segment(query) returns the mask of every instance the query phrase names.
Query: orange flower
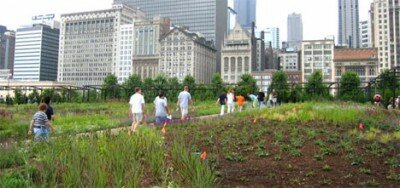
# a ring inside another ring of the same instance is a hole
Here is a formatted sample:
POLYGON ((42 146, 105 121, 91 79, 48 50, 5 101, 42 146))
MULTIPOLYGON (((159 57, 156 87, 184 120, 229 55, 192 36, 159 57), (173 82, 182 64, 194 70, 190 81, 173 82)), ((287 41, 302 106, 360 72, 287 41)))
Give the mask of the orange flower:
POLYGON ((200 156, 201 159, 204 160, 207 158, 207 153, 205 150, 200 156))
POLYGON ((257 119, 255 118, 254 117, 253 124, 256 124, 257 123, 257 119))

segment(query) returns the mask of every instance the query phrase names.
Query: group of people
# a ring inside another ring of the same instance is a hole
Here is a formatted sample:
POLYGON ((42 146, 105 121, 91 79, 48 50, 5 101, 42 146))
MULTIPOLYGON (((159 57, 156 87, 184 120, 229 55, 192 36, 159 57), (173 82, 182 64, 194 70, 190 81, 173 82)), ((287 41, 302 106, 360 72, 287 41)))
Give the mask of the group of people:
MULTIPOLYGON (((227 110, 226 113, 233 113, 235 110, 235 100, 236 102, 238 107, 238 111, 241 112, 245 103, 245 97, 240 94, 235 96, 233 89, 229 89, 227 93, 221 93, 219 97, 216 102, 218 105, 218 102, 221 107, 220 108, 220 114, 221 116, 225 114, 225 106, 227 106, 227 110)), ((247 95, 250 99, 252 102, 252 107, 255 108, 261 108, 265 106, 265 93, 260 89, 257 95, 257 96, 253 94, 249 94, 247 95)), ((276 106, 277 98, 277 94, 275 90, 273 89, 269 96, 269 102, 272 107, 276 106)))
POLYGON ((34 134, 34 140, 37 141, 47 141, 50 130, 50 128, 53 132, 55 129, 52 125, 52 121, 54 121, 54 117, 53 116, 54 114, 53 109, 50 105, 51 98, 48 96, 43 99, 39 105, 39 111, 35 113, 30 123, 29 129, 28 131, 28 135, 30 135, 34 134))
MULTIPOLYGON (((132 119, 132 123, 130 128, 128 130, 129 135, 137 130, 138 126, 142 123, 145 115, 145 101, 142 92, 141 88, 137 87, 135 89, 135 94, 132 95, 129 102, 130 106, 129 115, 132 119)), ((155 108, 155 125, 159 125, 163 124, 167 122, 172 118, 168 105, 167 99, 163 91, 161 91, 158 96, 154 99, 153 103, 155 108)), ((189 105, 192 104, 192 98, 189 92, 189 87, 184 85, 184 89, 179 93, 178 98, 177 105, 181 112, 181 120, 183 121, 188 118, 189 109, 189 105)))
MULTIPOLYGON (((54 127, 52 125, 52 120, 54 120, 53 113, 54 115, 53 109, 50 105, 51 97, 45 97, 39 105, 39 111, 35 113, 30 124, 28 135, 35 134, 35 140, 42 140, 47 141, 50 129, 54 131, 54 127)), ((129 116, 132 120, 132 124, 128 130, 128 135, 136 131, 138 127, 143 121, 146 115, 145 104, 145 100, 140 87, 135 87, 135 93, 130 98, 129 102, 130 106, 129 112, 129 116)), ((227 107, 227 113, 233 113, 235 110, 235 102, 237 103, 238 111, 241 112, 245 103, 246 98, 242 95, 235 95, 233 89, 229 89, 227 93, 222 93, 219 97, 217 101, 221 106, 220 116, 225 114, 225 104, 227 107)), ((160 125, 166 123, 172 118, 170 110, 168 107, 168 102, 164 92, 160 92, 153 102, 155 109, 155 124, 160 125)), ((187 120, 189 112, 189 105, 193 103, 191 95, 188 86, 184 86, 183 91, 179 92, 177 103, 178 109, 181 113, 181 120, 183 121, 187 120)), ((248 96, 253 102, 253 108, 265 106, 265 94, 261 89, 257 95, 252 94, 248 94, 248 96)), ((275 106, 277 95, 275 90, 271 91, 269 98, 271 106, 275 106)))

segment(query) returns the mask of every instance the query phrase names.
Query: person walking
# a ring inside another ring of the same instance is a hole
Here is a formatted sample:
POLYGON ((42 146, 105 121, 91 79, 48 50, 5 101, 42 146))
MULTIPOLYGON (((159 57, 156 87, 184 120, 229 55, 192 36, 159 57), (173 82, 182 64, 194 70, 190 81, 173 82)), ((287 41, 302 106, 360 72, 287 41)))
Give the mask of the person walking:
POLYGON ((270 102, 272 107, 275 107, 277 102, 277 93, 274 88, 270 94, 270 102))
POLYGON ((161 125, 167 122, 168 122, 168 120, 167 116, 171 115, 167 106, 167 99, 165 96, 164 92, 160 92, 158 96, 156 97, 154 101, 155 109, 155 125, 161 125))
POLYGON ((187 91, 189 91, 189 87, 188 86, 184 86, 184 90, 179 93, 178 97, 177 106, 179 106, 181 111, 181 121, 183 121, 187 119, 189 110, 189 104, 193 103, 192 102, 191 94, 187 91))
POLYGON ((233 113, 234 111, 234 101, 235 97, 234 94, 233 89, 229 89, 227 96, 227 113, 233 113))
POLYGON ((241 112, 243 108, 245 100, 245 99, 242 95, 238 95, 237 97, 236 95, 236 99, 238 107, 238 111, 241 112))
POLYGON ((49 121, 54 121, 54 116, 53 118, 54 112, 52 106, 50 105, 51 99, 51 97, 49 96, 45 96, 47 97, 44 97, 43 101, 47 106, 46 114, 49 121))
POLYGON ((257 107, 258 99, 257 101, 257 96, 253 94, 248 94, 248 96, 252 102, 252 107, 255 108, 257 107))
POLYGON ((132 119, 132 123, 130 129, 129 128, 128 133, 130 136, 131 132, 136 132, 138 126, 142 123, 145 112, 145 102, 144 98, 142 94, 142 91, 140 87, 136 87, 135 90, 135 94, 132 95, 129 102, 130 106, 129 114, 132 119))
POLYGON ((223 114, 224 116, 225 106, 227 102, 227 96, 225 92, 221 93, 221 94, 217 100, 216 104, 217 102, 217 104, 219 103, 221 107, 220 113, 221 117, 223 114))
POLYGON ((257 97, 259 104, 259 108, 265 107, 264 106, 265 94, 261 88, 258 93, 257 97))
POLYGON ((36 112, 33 117, 31 121, 28 133, 28 135, 31 135, 32 133, 35 135, 34 138, 35 141, 48 141, 48 137, 50 132, 49 130, 50 128, 53 132, 55 130, 51 123, 48 119, 46 113, 45 113, 48 107, 45 103, 41 103, 39 106, 39 111, 36 112))

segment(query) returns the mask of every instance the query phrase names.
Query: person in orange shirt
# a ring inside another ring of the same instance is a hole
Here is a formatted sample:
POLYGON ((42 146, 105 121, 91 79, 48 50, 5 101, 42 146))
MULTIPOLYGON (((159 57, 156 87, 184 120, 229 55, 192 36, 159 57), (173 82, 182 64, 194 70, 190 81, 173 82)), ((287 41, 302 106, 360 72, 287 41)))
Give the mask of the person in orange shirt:
POLYGON ((242 95, 238 95, 237 97, 236 95, 236 99, 238 106, 239 112, 241 112, 242 111, 245 100, 245 99, 242 95))

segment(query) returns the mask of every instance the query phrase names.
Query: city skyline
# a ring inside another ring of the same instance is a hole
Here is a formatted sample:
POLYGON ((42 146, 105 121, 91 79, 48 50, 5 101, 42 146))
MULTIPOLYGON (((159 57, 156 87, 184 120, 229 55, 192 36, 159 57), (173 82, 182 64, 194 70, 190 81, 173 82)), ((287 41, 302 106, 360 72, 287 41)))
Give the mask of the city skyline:
MULTIPOLYGON (((334 35, 337 39, 337 28, 338 18, 337 11, 338 0, 306 0, 302 1, 284 0, 259 0, 257 3, 257 26, 259 30, 269 27, 279 27, 281 31, 282 41, 286 41, 287 32, 286 21, 288 15, 294 12, 302 14, 304 29, 304 40, 320 39, 325 37, 334 35), (314 16, 316 15, 324 15, 322 16, 314 16)), ((85 11, 107 9, 111 7, 113 0, 87 0, 81 1, 75 0, 71 0, 66 3, 60 3, 60 0, 37 0, 35 1, 23 0, 4 1, 0 9, 0 25, 4 25, 11 30, 15 30, 22 25, 30 25, 32 16, 37 15, 54 13, 59 21, 61 14, 85 11)), ((359 2, 360 10, 360 21, 367 19, 370 4, 373 0, 363 0, 359 2)), ((229 6, 233 7, 233 0, 228 0, 229 6)))

